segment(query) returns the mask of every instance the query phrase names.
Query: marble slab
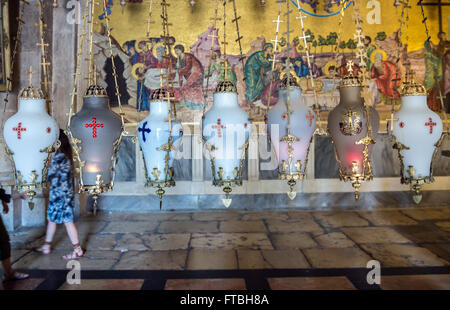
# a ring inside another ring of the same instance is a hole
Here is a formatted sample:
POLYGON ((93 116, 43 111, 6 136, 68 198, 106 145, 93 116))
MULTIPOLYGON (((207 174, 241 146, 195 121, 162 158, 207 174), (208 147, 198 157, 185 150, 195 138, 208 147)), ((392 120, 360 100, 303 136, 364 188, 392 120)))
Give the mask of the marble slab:
POLYGON ((116 182, 131 182, 136 181, 136 146, 133 142, 131 137, 123 137, 123 139, 119 150, 118 155, 119 160, 116 166, 116 182))

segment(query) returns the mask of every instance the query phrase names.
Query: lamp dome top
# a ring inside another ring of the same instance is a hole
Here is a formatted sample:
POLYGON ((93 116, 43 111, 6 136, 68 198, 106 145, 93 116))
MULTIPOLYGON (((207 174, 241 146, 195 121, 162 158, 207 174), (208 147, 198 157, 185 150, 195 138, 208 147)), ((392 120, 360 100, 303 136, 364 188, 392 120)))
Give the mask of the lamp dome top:
POLYGON ((41 89, 37 88, 32 85, 32 75, 37 72, 32 72, 32 66, 30 66, 30 70, 25 73, 29 74, 29 85, 25 87, 20 91, 19 95, 19 99, 45 99, 45 97, 41 89))
POLYGON ((218 83, 215 90, 215 93, 236 93, 237 91, 237 89, 234 83, 228 80, 225 80, 218 83))
POLYGON ((88 87, 85 93, 84 97, 108 97, 107 93, 105 88, 99 85, 95 84, 93 84, 88 87))
POLYGON ((406 74, 406 78, 400 90, 401 97, 402 96, 418 96, 425 95, 427 94, 426 89, 423 85, 415 81, 415 73, 414 71, 410 71, 410 72, 406 74))
POLYGON ((356 74, 355 73, 353 67, 353 61, 349 60, 347 63, 346 67, 347 67, 348 74, 343 77, 339 83, 339 88, 346 87, 359 87, 363 86, 363 83, 361 77, 356 74))
POLYGON ((155 90, 154 90, 151 95, 151 100, 157 101, 162 100, 166 100, 169 98, 172 100, 174 100, 174 93, 168 89, 166 88, 160 88, 155 90))

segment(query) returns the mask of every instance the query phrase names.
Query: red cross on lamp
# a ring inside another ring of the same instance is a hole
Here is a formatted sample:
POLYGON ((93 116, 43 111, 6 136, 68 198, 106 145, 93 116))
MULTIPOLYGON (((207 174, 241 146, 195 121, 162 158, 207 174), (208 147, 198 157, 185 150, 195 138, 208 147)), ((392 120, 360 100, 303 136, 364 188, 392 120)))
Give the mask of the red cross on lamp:
POLYGON ((51 160, 51 154, 57 149, 58 145, 59 126, 53 118, 47 114, 45 98, 41 90, 32 86, 32 68, 30 68, 30 84, 20 91, 18 103, 18 112, 6 121, 3 132, 7 148, 7 152, 10 156, 13 163, 15 180, 15 186, 16 190, 26 193, 29 198, 29 205, 30 209, 34 208, 33 198, 37 195, 37 190, 46 187, 46 182, 48 167, 51 160))
POLYGON ((438 114, 428 108, 427 103, 426 90, 424 86, 416 82, 413 71, 408 73, 400 91, 402 103, 400 110, 395 114, 394 118, 400 120, 394 123, 392 132, 395 143, 394 146, 398 151, 399 157, 401 164, 401 184, 410 184, 410 188, 413 192, 413 201, 418 204, 422 200, 421 188, 424 183, 433 183, 432 165, 436 150, 443 141, 443 123, 438 114))

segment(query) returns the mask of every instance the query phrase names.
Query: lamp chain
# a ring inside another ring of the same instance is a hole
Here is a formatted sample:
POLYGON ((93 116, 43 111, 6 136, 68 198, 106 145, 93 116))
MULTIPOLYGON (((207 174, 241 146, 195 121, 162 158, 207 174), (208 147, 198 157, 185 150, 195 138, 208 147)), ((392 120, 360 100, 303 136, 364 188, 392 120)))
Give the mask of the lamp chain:
POLYGON ((314 101, 314 107, 316 110, 317 119, 316 132, 320 135, 327 135, 326 131, 322 128, 321 113, 320 104, 319 106, 317 91, 315 85, 314 75, 312 71, 311 58, 307 42, 307 38, 311 36, 307 36, 304 28, 304 24, 303 20, 307 17, 302 13, 299 0, 297 0, 297 7, 299 16, 297 18, 300 22, 300 27, 302 32, 302 36, 298 36, 299 40, 303 40, 303 44, 304 44, 309 73, 309 77, 311 82, 311 86, 313 91, 314 101))
POLYGON ((44 82, 42 82, 44 94, 45 94, 48 106, 48 110, 51 114, 50 104, 51 100, 51 91, 48 86, 52 83, 49 80, 49 71, 46 67, 50 66, 50 62, 47 62, 46 55, 46 48, 50 45, 47 43, 45 43, 45 33, 44 29, 47 25, 44 22, 43 13, 42 11, 43 7, 42 0, 37 0, 36 6, 38 7, 39 20, 38 24, 35 25, 39 27, 40 37, 40 42, 36 43, 36 45, 41 47, 41 60, 40 64, 42 68, 42 74, 44 82))
MULTIPOLYGON (((441 103, 441 107, 444 115, 444 120, 446 124, 446 130, 448 136, 450 133, 449 124, 447 116, 445 104, 444 105, 442 90, 439 84, 439 81, 435 80, 439 91, 439 98, 441 103)), ((423 4, 422 5, 423 0, 419 0, 418 3, 420 5, 421 9, 422 19, 423 17, 422 22, 424 25, 426 33, 427 38, 425 42, 427 42, 431 45, 431 36, 430 36, 428 27, 426 22, 428 18, 425 15, 423 4)))
MULTIPOLYGON (((216 37, 217 39, 216 31, 217 33, 217 21, 221 19, 219 18, 218 17, 218 8, 219 0, 216 0, 216 4, 215 8, 214 17, 210 19, 213 21, 213 33, 208 35, 211 39, 210 51, 209 58, 208 70, 211 68, 213 55, 214 51, 213 51, 215 40, 216 37)), ((207 101, 206 101, 208 97, 209 87, 210 74, 208 74, 206 78, 206 86, 204 92, 205 104, 203 107, 202 114, 202 118, 204 118, 205 110, 206 112, 207 101)))
POLYGON ((10 73, 6 80, 6 95, 4 101, 4 107, 2 117, 2 124, 1 128, 3 128, 3 123, 6 118, 6 110, 9 98, 10 93, 12 89, 12 85, 17 54, 21 41, 22 26, 26 23, 23 18, 24 14, 25 6, 30 4, 27 0, 22 0, 19 3, 20 8, 19 15, 16 19, 17 21, 17 32, 14 38, 15 43, 13 51, 11 56, 10 69, 10 73), (20 3, 24 3, 21 6, 20 3))
POLYGON ((266 109, 269 109, 272 95, 272 90, 274 79, 274 75, 273 73, 275 69, 276 61, 276 53, 280 40, 278 40, 280 23, 284 21, 280 19, 281 15, 281 12, 282 2, 279 2, 278 13, 277 18, 278 19, 271 22, 276 23, 276 27, 275 38, 270 41, 274 43, 273 54, 273 56, 271 61, 272 63, 272 75, 270 80, 269 91, 268 103, 266 109))

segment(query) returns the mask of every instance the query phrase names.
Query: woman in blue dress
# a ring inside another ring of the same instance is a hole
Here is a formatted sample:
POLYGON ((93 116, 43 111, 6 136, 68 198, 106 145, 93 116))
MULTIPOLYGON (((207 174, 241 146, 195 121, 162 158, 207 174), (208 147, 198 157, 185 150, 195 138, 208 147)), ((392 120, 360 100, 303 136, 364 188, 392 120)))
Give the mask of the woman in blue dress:
POLYGON ((49 202, 49 206, 47 210, 47 216, 48 222, 45 240, 44 244, 40 247, 34 250, 43 254, 50 254, 51 250, 51 246, 56 230, 58 224, 64 224, 66 228, 69 237, 73 245, 73 252, 63 256, 63 259, 73 259, 82 257, 84 253, 80 245, 78 233, 77 229, 74 223, 73 187, 72 166, 72 150, 68 139, 63 130, 60 130, 60 135, 59 139, 61 143, 59 150, 55 154, 52 162, 49 168, 47 179, 50 185, 49 202))

